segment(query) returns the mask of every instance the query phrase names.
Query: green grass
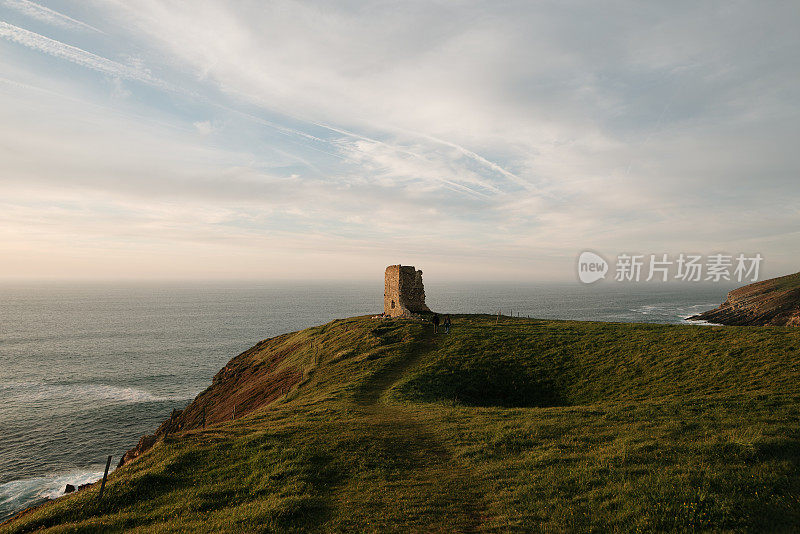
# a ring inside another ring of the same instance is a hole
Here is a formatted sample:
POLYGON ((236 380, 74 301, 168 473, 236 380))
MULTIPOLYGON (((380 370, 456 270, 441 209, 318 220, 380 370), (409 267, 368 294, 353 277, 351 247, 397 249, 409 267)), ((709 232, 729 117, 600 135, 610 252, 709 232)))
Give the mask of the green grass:
POLYGON ((800 531, 800 329, 772 327, 716 327, 563 322, 472 316, 457 316, 451 334, 433 336, 426 324, 355 317, 273 339, 247 355, 255 364, 278 350, 294 348, 276 372, 289 365, 303 370, 303 381, 287 397, 237 420, 174 435, 110 477, 102 503, 96 500, 97 488, 54 501, 0 529, 4 532, 144 529, 161 532, 230 531, 546 531, 732 531, 800 531))
POLYGON ((793 274, 784 276, 774 279, 775 281, 774 285, 776 289, 781 290, 786 290, 797 289, 800 285, 800 273, 795 273, 793 274))

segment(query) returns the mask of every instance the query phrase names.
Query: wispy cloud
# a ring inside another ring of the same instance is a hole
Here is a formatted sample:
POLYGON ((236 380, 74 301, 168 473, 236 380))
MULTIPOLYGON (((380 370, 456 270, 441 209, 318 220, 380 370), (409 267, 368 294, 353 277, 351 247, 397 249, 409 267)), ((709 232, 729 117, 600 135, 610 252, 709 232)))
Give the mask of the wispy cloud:
POLYGON ((157 78, 146 72, 120 63, 95 54, 74 46, 55 40, 23 28, 18 27, 0 20, 0 37, 37 51, 66 60, 81 66, 115 77, 123 78, 143 83, 166 90, 175 91, 174 86, 157 78))
POLYGON ((207 135, 213 132, 215 128, 210 121, 195 121, 193 124, 194 126, 200 134, 207 135))
POLYGON ((54 25, 67 28, 88 30, 99 33, 104 33, 100 29, 81 21, 75 19, 57 11, 28 0, 3 0, 2 3, 6 6, 32 18, 54 25))
POLYGON ((98 0, 71 18, 25 0, 0 0, 0 27, 4 72, 0 85, 0 189, 3 242, 25 251, 26 241, 9 238, 15 231, 53 251, 76 272, 81 262, 69 260, 72 243, 87 247, 85 267, 110 264, 100 249, 134 250, 147 261, 126 264, 149 272, 220 273, 233 255, 251 276, 269 264, 269 275, 299 272, 310 257, 366 275, 386 261, 422 261, 474 278, 487 271, 537 278, 568 278, 574 253, 586 246, 611 254, 622 249, 656 253, 762 246, 776 274, 796 264, 798 217, 800 157, 794 147, 800 116, 796 102, 800 78, 793 54, 799 45, 796 6, 682 4, 514 3, 468 0, 457 3, 419 1, 317 4, 299 1, 185 2, 98 0), (19 12, 52 26, 39 34, 23 28, 19 12), (31 50, 81 67, 52 68, 53 60, 31 61, 31 50), (180 260, 178 252, 204 258, 196 262, 180 260))

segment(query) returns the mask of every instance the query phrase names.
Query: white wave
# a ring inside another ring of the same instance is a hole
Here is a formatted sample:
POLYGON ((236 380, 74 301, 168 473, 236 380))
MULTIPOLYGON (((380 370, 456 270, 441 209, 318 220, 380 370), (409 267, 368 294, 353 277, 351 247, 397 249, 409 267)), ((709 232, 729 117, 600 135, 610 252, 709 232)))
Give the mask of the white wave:
POLYGON ((0 515, 17 511, 31 505, 45 498, 56 498, 64 494, 65 485, 72 484, 77 488, 80 484, 94 482, 102 478, 104 467, 99 465, 84 469, 78 469, 49 476, 34 477, 25 479, 14 480, 0 485, 0 515))
POLYGON ((708 321, 702 320, 691 320, 691 321, 685 318, 684 321, 687 324, 699 326, 725 326, 718 323, 713 323, 708 321))
POLYGON ((633 312, 637 314, 646 315, 671 315, 677 309, 676 306, 659 304, 657 305, 645 305, 639 306, 635 308, 629 308, 629 311, 633 312))
POLYGON ((666 318, 673 317, 683 324, 708 325, 715 325, 715 323, 710 323, 702 321, 688 321, 687 319, 703 311, 716 307, 716 304, 696 304, 692 305, 678 304, 668 304, 653 304, 643 305, 633 308, 629 308, 630 311, 641 315, 650 315, 663 316, 666 318))
POLYGON ((21 402, 39 402, 43 401, 79 399, 121 403, 134 403, 187 400, 194 397, 186 394, 160 396, 140 388, 116 386, 90 383, 86 384, 50 384, 38 382, 12 382, 1 385, 0 390, 11 395, 12 399, 21 402))
POLYGON ((712 304, 701 304, 684 307, 682 311, 693 310, 690 312, 680 316, 683 323, 699 326, 722 326, 722 325, 703 320, 688 320, 689 318, 699 314, 703 311, 709 310, 717 307, 717 304, 710 303, 712 304))

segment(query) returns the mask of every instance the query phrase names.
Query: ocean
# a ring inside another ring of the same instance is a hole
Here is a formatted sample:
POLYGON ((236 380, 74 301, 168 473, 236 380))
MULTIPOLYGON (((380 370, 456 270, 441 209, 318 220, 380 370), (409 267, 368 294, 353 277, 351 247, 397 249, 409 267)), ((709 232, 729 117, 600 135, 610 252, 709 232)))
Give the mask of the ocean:
MULTIPOLYGON (((67 483, 76 485, 101 478, 106 456, 113 455, 112 465, 146 433, 152 433, 174 408, 182 408, 211 382, 212 376, 231 358, 265 338, 350 316, 382 312, 382 280, 371 284, 341 283, 149 283, 105 284, 8 283, 0 285, 0 520, 41 500, 61 495, 67 483)), ((427 302, 433 310, 451 313, 502 313, 541 318, 679 324, 687 317, 720 304, 731 287, 716 285, 601 284, 594 286, 571 284, 435 284, 426 279, 427 302)))

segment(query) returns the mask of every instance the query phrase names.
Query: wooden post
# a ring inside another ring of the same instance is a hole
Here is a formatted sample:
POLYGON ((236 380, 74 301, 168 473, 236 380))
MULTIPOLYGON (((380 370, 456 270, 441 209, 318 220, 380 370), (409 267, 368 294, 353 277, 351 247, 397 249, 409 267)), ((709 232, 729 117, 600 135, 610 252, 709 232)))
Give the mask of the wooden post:
POLYGON ((500 314, 500 310, 498 310, 496 321, 496 326, 499 322, 500 314))
POLYGON ((232 419, 235 420, 236 414, 236 406, 234 403, 233 410, 233 414, 232 419))
POLYGON ((108 474, 112 457, 110 454, 107 459, 107 461, 103 478, 101 485, 100 491, 98 496, 98 500, 102 499, 102 497, 108 474))

